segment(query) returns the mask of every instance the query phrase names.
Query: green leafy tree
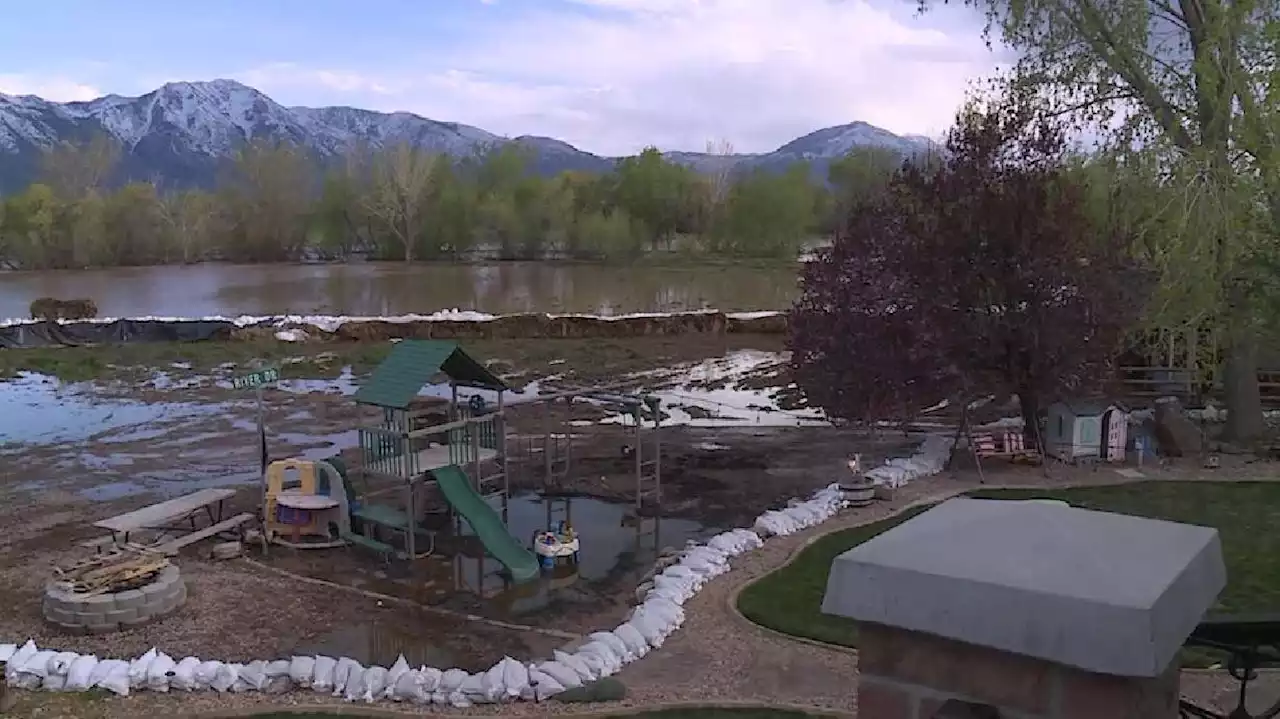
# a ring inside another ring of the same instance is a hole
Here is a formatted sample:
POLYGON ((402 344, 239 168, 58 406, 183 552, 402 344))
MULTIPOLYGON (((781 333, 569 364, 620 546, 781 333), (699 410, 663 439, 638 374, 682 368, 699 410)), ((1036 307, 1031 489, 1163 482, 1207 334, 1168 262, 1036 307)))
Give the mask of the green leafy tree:
POLYGON ((1191 302, 1170 302, 1169 307, 1190 308, 1151 317, 1155 324, 1166 329, 1196 328, 1203 317, 1213 317, 1226 357, 1222 374, 1229 413, 1226 436, 1244 441, 1259 436, 1263 427, 1257 372, 1258 336, 1271 322, 1257 268, 1265 266, 1275 246, 1276 225, 1280 224, 1279 89, 1275 85, 1277 39, 1280 35, 1280 5, 1275 0, 1171 2, 1164 0, 1123 0, 1107 3, 1090 0, 965 0, 987 12, 989 34, 1019 53, 1012 82, 1033 89, 1084 125, 1099 128, 1115 153, 1128 156, 1136 144, 1161 168, 1160 184, 1190 199, 1166 210, 1175 218, 1154 223, 1164 231, 1173 225, 1181 231, 1152 237, 1171 272, 1163 279, 1167 291, 1193 270, 1197 276, 1188 286, 1215 288, 1191 302), (1267 210, 1269 222, 1258 223, 1257 207, 1267 210), (1211 242, 1211 257, 1205 258, 1205 241, 1211 242))
POLYGON ((865 147, 856 149, 830 163, 827 174, 830 190, 830 202, 826 203, 822 229, 832 232, 848 214, 854 203, 866 201, 876 196, 885 189, 897 171, 902 167, 903 159, 898 153, 883 147, 865 147))
POLYGON ((729 192, 723 219, 713 230, 713 250, 722 254, 756 257, 795 257, 804 242, 814 230, 817 193, 808 178, 808 165, 798 164, 781 174, 757 170, 733 185, 729 192))
POLYGON ((293 259, 299 256, 305 244, 307 227, 312 207, 310 178, 313 165, 301 149, 292 145, 256 142, 248 145, 238 152, 226 184, 220 194, 220 202, 227 227, 222 249, 229 258, 244 261, 280 261, 293 259))
POLYGON ((669 246, 677 232, 689 229, 697 212, 696 203, 691 201, 693 188, 698 181, 691 170, 667 161, 656 148, 650 147, 643 150, 638 156, 625 158, 618 162, 614 173, 613 202, 615 206, 624 210, 636 221, 640 222, 650 236, 653 247, 661 245, 669 246))

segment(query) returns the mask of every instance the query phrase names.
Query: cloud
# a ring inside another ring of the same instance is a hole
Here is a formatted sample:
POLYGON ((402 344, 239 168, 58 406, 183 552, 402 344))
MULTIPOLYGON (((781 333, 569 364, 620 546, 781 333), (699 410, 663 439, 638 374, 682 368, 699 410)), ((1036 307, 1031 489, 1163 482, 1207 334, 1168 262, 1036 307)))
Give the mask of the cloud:
POLYGON ((741 151, 766 151, 817 128, 861 120, 901 133, 938 135, 949 126, 972 81, 994 73, 999 59, 981 40, 979 19, 957 9, 943 9, 918 18, 911 3, 898 0, 567 0, 556 5, 548 3, 505 24, 470 27, 470 35, 399 71, 309 70, 292 65, 273 65, 239 74, 240 79, 293 104, 343 103, 383 110, 408 110, 434 119, 466 122, 506 135, 533 134, 554 136, 601 154, 626 154, 652 143, 664 149, 701 149, 709 138, 727 138, 741 151))
POLYGON ((307 69, 295 63, 272 63, 232 74, 237 79, 254 87, 265 91, 269 88, 318 89, 342 93, 365 93, 377 95, 387 95, 405 92, 409 87, 407 83, 383 80, 356 72, 332 69, 307 69))
POLYGON ((22 74, 0 74, 0 93, 11 95, 34 95, 57 102, 69 102, 91 100, 106 94, 96 87, 63 77, 53 76, 47 77, 22 74))

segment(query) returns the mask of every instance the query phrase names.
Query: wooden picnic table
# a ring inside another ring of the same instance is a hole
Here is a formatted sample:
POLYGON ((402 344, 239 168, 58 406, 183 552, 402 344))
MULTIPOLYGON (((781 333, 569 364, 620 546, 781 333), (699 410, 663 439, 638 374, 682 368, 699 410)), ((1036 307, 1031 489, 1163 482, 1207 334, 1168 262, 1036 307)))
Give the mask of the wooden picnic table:
POLYGON ((206 489, 145 507, 120 515, 95 522, 93 526, 110 531, 114 541, 128 542, 130 533, 138 530, 167 528, 176 523, 186 521, 190 523, 192 532, 196 531, 196 518, 203 510, 213 526, 222 522, 223 503, 235 495, 235 489, 219 489, 206 489))

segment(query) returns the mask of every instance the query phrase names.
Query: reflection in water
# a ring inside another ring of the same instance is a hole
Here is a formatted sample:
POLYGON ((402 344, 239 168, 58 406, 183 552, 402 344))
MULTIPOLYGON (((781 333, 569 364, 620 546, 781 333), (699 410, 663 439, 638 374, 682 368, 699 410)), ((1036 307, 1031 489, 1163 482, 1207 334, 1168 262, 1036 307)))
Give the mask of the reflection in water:
MULTIPOLYGON (((671 518, 635 520, 630 504, 611 503, 591 498, 545 498, 538 495, 517 495, 508 502, 508 529, 524 545, 529 547, 534 534, 562 520, 569 522, 579 535, 581 544, 577 568, 563 566, 544 574, 541 581, 513 587, 504 578, 499 563, 474 550, 470 556, 456 556, 452 563, 455 589, 487 596, 495 608, 508 614, 517 615, 539 610, 573 589, 577 583, 604 582, 631 571, 652 566, 662 548, 683 547, 688 540, 703 540, 717 531, 692 520, 671 518)), ((464 524, 464 534, 470 537, 470 531, 464 524)), ((494 499, 494 507, 499 508, 499 500, 494 499)))
POLYGON ((372 623, 342 627, 314 640, 301 643, 294 650, 295 654, 353 658, 366 666, 390 667, 402 654, 411 666, 455 667, 455 659, 451 653, 440 646, 437 637, 433 639, 430 632, 433 616, 424 615, 421 622, 398 622, 394 625, 379 623, 372 623))
POLYGON ((425 313, 454 308, 494 313, 541 312, 611 313, 684 311, 714 308, 729 310, 773 310, 788 307, 795 292, 796 269, 789 267, 767 269, 729 266, 637 267, 527 263, 501 263, 485 265, 362 263, 342 265, 208 265, 76 271, 3 273, 0 285, 0 318, 27 317, 29 302, 39 297, 92 297, 104 317, 173 316, 191 317, 282 314, 387 315, 425 313))

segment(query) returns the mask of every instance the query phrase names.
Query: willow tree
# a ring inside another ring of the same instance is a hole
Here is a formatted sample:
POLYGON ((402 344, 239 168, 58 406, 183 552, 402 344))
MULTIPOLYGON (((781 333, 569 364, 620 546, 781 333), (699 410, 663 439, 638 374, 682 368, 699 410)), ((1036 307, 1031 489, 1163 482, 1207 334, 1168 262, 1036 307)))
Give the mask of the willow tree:
POLYGON ((413 261, 415 248, 421 237, 426 223, 430 198, 429 194, 438 163, 436 155, 404 143, 395 146, 375 154, 372 159, 372 183, 369 191, 363 195, 365 211, 378 221, 400 246, 405 263, 413 261))
MULTIPOLYGON (((1188 329, 1214 323, 1226 358, 1222 370, 1229 416, 1227 434, 1237 439, 1255 438, 1263 429, 1257 374, 1257 336, 1267 314, 1258 269, 1280 219, 1280 168, 1277 164, 1280 104, 1273 78, 1277 71, 1277 44, 1280 37, 1280 2, 1269 0, 956 0, 985 11, 988 38, 1014 49, 1018 58, 1011 75, 1015 82, 1035 88, 1081 122, 1097 130, 1110 150, 1128 156, 1136 146, 1147 159, 1142 163, 1168 197, 1152 204, 1163 214, 1150 228, 1146 250, 1167 271, 1163 284, 1168 300, 1151 320, 1163 329, 1188 329), (1262 226, 1256 221, 1259 208, 1269 216, 1262 226), (1179 288, 1191 289, 1193 293, 1176 299, 1179 288)), ((1135 159, 1126 156, 1121 166, 1132 171, 1135 159)), ((921 0, 924 6, 949 0, 921 0)))

